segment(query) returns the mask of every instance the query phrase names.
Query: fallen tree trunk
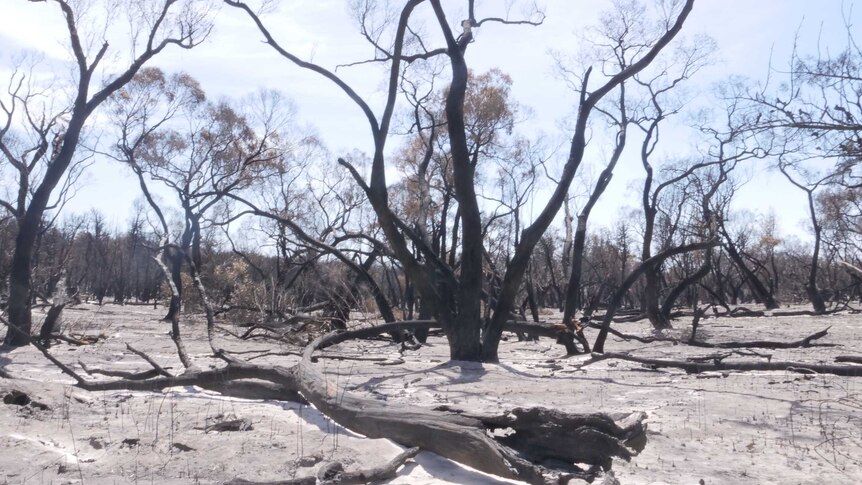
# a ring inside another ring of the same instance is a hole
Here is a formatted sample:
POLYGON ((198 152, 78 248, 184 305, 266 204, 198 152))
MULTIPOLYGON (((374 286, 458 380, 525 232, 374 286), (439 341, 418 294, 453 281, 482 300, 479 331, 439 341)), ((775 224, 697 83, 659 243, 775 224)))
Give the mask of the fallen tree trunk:
MULTIPOLYGON (((817 332, 797 341, 788 342, 761 340, 756 341, 728 342, 711 343, 694 340, 686 342, 689 345, 708 348, 723 348, 727 349, 734 348, 756 348, 779 349, 802 348, 813 346, 812 342, 826 336, 831 326, 821 331, 817 332)), ((827 346, 831 344, 816 344, 822 346, 827 346)))
MULTIPOLYGON (((33 343, 46 357, 77 382, 77 386, 90 391, 123 390, 158 391, 169 387, 193 385, 246 397, 266 395, 271 398, 311 403, 321 412, 341 425, 370 438, 387 438, 405 446, 421 448, 490 474, 536 484, 563 483, 571 479, 593 480, 601 469, 609 469, 614 456, 629 460, 641 450, 645 443, 644 413, 635 413, 619 423, 605 414, 575 414, 541 408, 515 408, 491 415, 472 414, 447 408, 426 409, 369 398, 341 388, 326 376, 314 362, 314 352, 346 340, 415 328, 437 326, 436 321, 396 322, 350 332, 337 332, 324 335, 305 348, 301 361, 293 367, 255 365, 232 359, 222 368, 202 370, 192 367, 180 375, 166 375, 144 380, 89 381, 55 358, 43 346, 33 343), (579 464, 590 465, 589 469, 580 468, 579 464)), ((550 327, 535 325, 544 331, 551 332, 550 327)))
MULTIPOLYGON (((553 412, 539 408, 515 409, 501 414, 514 417, 506 421, 499 416, 468 415, 446 409, 429 410, 374 400, 341 390, 327 380, 311 360, 314 351, 344 340, 344 336, 337 333, 323 336, 307 347, 297 370, 300 392, 322 412, 347 428, 371 438, 387 438, 407 446, 416 446, 439 454, 487 473, 537 484, 547 483, 549 479, 557 483, 561 477, 592 479, 594 475, 573 465, 580 462, 608 468, 613 456, 630 459, 637 451, 627 447, 626 443, 636 443, 643 439, 645 429, 641 419, 635 419, 624 428, 617 426, 611 418, 602 414, 582 415, 553 412), (516 418, 537 412, 549 419, 540 425, 532 420, 516 418), (571 464, 563 468, 550 468, 540 464, 550 458, 571 464), (515 432, 498 439, 488 433, 496 430, 510 428, 515 432), (560 446, 578 441, 581 446, 560 446)), ((383 325, 374 328, 379 332, 390 330, 383 325)))
MULTIPOLYGON (((749 348, 783 349, 798 348, 802 348, 814 346, 832 346, 835 344, 815 344, 814 341, 826 336, 830 327, 810 335, 802 339, 789 342, 762 340, 756 341, 743 341, 719 342, 713 343, 696 340, 685 340, 672 337, 662 337, 658 336, 642 337, 635 335, 627 334, 609 329, 610 333, 624 340, 634 340, 641 343, 668 342, 687 345, 704 348, 719 348, 726 349, 749 348)), ((599 325, 591 325, 595 328, 600 328, 599 325)))
POLYGON ((840 355, 835 358, 836 363, 837 362, 851 363, 858 364, 862 364, 862 356, 840 355))
POLYGON ((724 362, 723 357, 715 358, 710 362, 703 359, 686 361, 648 358, 638 357, 623 353, 609 353, 601 354, 593 353, 591 363, 611 359, 623 360, 638 363, 655 368, 678 368, 684 370, 688 373, 698 373, 710 371, 786 371, 810 374, 831 374, 841 376, 858 377, 862 376, 862 366, 850 365, 845 366, 795 362, 778 361, 756 362, 724 362))

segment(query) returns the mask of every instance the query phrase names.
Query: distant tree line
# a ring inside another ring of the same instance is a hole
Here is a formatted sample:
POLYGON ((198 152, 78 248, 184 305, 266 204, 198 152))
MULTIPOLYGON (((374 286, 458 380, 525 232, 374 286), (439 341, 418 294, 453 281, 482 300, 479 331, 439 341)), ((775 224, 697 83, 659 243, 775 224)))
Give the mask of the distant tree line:
MULTIPOLYGON (((379 311, 370 289, 351 269, 322 251, 310 250, 273 225, 273 233, 259 233, 262 249, 240 250, 223 233, 212 231, 204 237, 202 277, 218 312, 251 315, 265 314, 271 319, 285 318, 300 311, 322 311, 341 323, 350 316, 343 312, 359 311, 375 314, 379 311)), ((169 306, 171 293, 157 261, 159 238, 140 217, 133 217, 122 227, 109 227, 100 212, 94 211, 80 216, 70 215, 39 233, 33 270, 34 305, 49 305, 61 278, 68 297, 80 302, 169 306)), ((770 301, 793 305, 806 302, 811 243, 776 233, 775 216, 744 211, 726 222, 729 239, 712 256, 710 271, 680 293, 673 291, 702 266, 706 255, 694 251, 670 258, 662 265, 658 291, 659 306, 668 312, 710 304, 727 311, 738 306, 768 307, 770 301)), ((578 298, 582 303, 577 309, 580 314, 602 313, 612 295, 638 263, 638 222, 622 217, 612 228, 600 227, 586 239, 578 298)), ((539 321, 541 309, 562 309, 565 303, 567 273, 559 256, 567 244, 560 231, 552 231, 538 244, 527 283, 517 297, 513 317, 539 321)), ((829 243, 822 253, 817 286, 830 308, 857 307, 862 298, 862 278, 845 264, 843 250, 829 243)), ((417 319, 421 305, 404 274, 392 259, 379 255, 365 268, 399 319, 417 319)), ((14 225, 8 218, 0 226, 1 295, 8 295, 8 269, 14 243, 14 225)), ((626 292, 621 310, 635 314, 645 311, 645 281, 640 281, 626 292)), ((182 304, 191 310, 203 310, 198 294, 185 292, 182 304)), ((346 251, 361 267, 370 254, 359 249, 346 251)), ((664 247, 676 247, 686 242, 678 237, 664 241, 664 247)), ((494 284, 494 273, 487 271, 485 285, 494 284)), ((185 287, 192 286, 186 275, 185 287)))

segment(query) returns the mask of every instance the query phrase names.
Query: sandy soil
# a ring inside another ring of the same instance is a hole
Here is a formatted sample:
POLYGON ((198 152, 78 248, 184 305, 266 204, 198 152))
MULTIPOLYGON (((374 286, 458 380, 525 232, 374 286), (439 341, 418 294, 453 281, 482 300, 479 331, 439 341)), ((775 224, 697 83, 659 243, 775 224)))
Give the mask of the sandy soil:
MULTIPOLYGON (((559 359, 563 349, 546 338, 538 342, 505 341, 501 347, 502 365, 446 363, 448 350, 442 338, 432 338, 429 346, 404 355, 402 364, 346 360, 321 360, 330 379, 350 389, 380 399, 431 407, 443 404, 469 409, 499 409, 515 405, 540 405, 580 412, 626 413, 645 410, 649 417, 648 447, 630 463, 616 461, 613 472, 623 484, 814 484, 862 484, 862 379, 783 372, 710 373, 690 375, 674 370, 652 370, 628 362, 605 361, 582 367, 585 357, 559 359)), ((219 483, 238 477, 250 480, 273 480, 312 475, 323 462, 340 461, 349 469, 382 465, 403 449, 387 440, 367 440, 335 424, 313 409, 296 403, 228 398, 195 388, 174 388, 162 393, 112 392, 89 393, 78 389, 33 348, 0 351, 0 367, 17 378, 0 380, 0 397, 18 389, 48 408, 0 404, 0 483, 219 483), (212 424, 242 419, 241 431, 215 431, 212 424)), ((67 311, 63 331, 107 336, 96 344, 84 346, 56 345, 51 353, 80 371, 80 362, 103 369, 147 370, 147 364, 124 349, 127 342, 175 370, 181 368, 159 310, 141 306, 81 306, 67 311)), ((757 352, 771 354, 774 360, 829 363, 839 354, 862 355, 861 318, 855 314, 834 316, 709 319, 702 322, 699 338, 711 341, 767 339, 795 340, 831 325, 829 335, 820 341, 837 346, 757 352)), ((484 484, 509 483, 454 464, 424 451, 390 483, 408 484, 484 484)), ((639 356, 671 358, 711 354, 711 350, 661 343, 645 345, 610 339, 607 351, 630 351, 639 356)), ((348 342, 327 351, 350 355, 399 358, 397 346, 378 341, 348 342)), ((201 320, 192 317, 185 324, 186 345, 199 367, 218 364, 208 356, 201 320)), ((223 347, 237 351, 290 350, 265 341, 238 342, 226 337, 223 347)), ((624 332, 645 335, 651 332, 645 322, 617 325, 624 332)), ((286 364, 295 358, 280 356, 259 359, 286 364)), ((687 322, 678 322, 676 333, 682 335, 687 322)), ((761 359, 757 356, 736 356, 732 359, 761 359)))

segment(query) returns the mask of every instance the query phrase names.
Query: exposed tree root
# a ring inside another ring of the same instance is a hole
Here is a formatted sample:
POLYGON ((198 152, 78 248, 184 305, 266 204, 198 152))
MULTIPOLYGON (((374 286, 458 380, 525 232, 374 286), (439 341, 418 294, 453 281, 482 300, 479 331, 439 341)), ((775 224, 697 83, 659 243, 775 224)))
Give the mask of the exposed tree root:
POLYGON ((601 354, 593 353, 591 363, 611 359, 621 360, 639 363, 654 368, 677 368, 682 369, 689 373, 698 373, 710 371, 786 371, 810 374, 832 374, 840 376, 858 377, 862 375, 862 366, 852 365, 829 365, 808 363, 779 361, 755 362, 723 362, 728 355, 709 356, 708 358, 687 360, 683 361, 662 359, 644 358, 622 353, 609 353, 601 354))
POLYGON ((862 364, 862 356, 840 355, 835 358, 836 363, 837 362, 851 363, 858 364, 862 364))
MULTIPOLYGON (((34 344, 50 361, 76 380, 78 386, 91 391, 120 390, 156 391, 170 387, 194 385, 245 397, 259 397, 268 393, 278 399, 311 403, 321 412, 343 426, 371 438, 388 438, 402 445, 424 449, 490 474, 537 484, 560 483, 572 479, 592 480, 600 469, 609 469, 614 456, 628 460, 640 451, 645 443, 644 413, 636 413, 617 423, 611 417, 601 414, 575 414, 541 408, 516 408, 494 415, 471 414, 446 408, 426 409, 368 398, 338 387, 315 365, 313 355, 315 351, 358 336, 368 337, 391 331, 432 326, 437 322, 422 321, 387 324, 367 329, 323 335, 305 348, 300 363, 292 367, 255 365, 229 358, 226 367, 202 370, 192 367, 180 375, 164 375, 144 380, 89 381, 51 355, 44 347, 34 344), (591 465, 589 469, 580 468, 579 464, 591 465)), ((550 327, 538 326, 548 331, 550 327)))

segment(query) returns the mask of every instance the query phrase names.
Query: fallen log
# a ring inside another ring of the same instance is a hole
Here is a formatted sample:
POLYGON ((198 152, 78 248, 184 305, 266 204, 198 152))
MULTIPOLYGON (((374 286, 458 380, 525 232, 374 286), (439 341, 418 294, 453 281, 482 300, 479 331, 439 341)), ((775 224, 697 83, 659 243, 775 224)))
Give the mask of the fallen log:
MULTIPOLYGON (((610 426, 614 421, 606 415, 578 415, 533 408, 533 412, 541 414, 549 419, 540 430, 535 428, 535 421, 524 419, 501 422, 499 416, 468 415, 443 409, 429 410, 374 400, 341 390, 328 381, 312 361, 313 351, 343 340, 343 335, 336 333, 323 336, 307 347, 297 370, 300 392, 319 410, 343 426, 371 438, 388 438, 406 446, 417 446, 490 474, 537 484, 559 481, 561 477, 591 480, 598 470, 581 470, 574 463, 585 463, 607 468, 613 456, 628 460, 638 452, 628 443, 639 443, 646 434, 642 419, 635 419, 624 428, 610 426), (553 467, 540 464, 548 459, 566 462, 565 467, 553 467), (490 434, 499 429, 512 429, 508 436, 498 438, 490 434), (582 446, 567 448, 559 444, 580 441, 582 446), (567 441, 560 441, 564 436, 569 437, 567 441), (547 450, 555 450, 550 457, 547 450)), ((502 413, 525 416, 531 411, 516 409, 502 413)), ((391 330, 382 325, 374 328, 381 332, 391 330)))
MULTIPOLYGON (((810 335, 802 339, 789 342, 762 340, 755 341, 727 342, 718 342, 714 343, 695 340, 659 336, 641 337, 636 335, 626 334, 609 328, 610 333, 624 340, 633 340, 643 343, 666 342, 677 344, 681 344, 704 348, 720 348, 725 349, 748 348, 783 349, 812 347, 813 346, 834 346, 835 344, 812 343, 815 341, 827 335, 828 331, 831 327, 810 335)), ((590 325, 594 328, 599 328, 599 325, 590 325)))
POLYGON ((862 356, 840 355, 835 358, 836 363, 837 362, 851 363, 858 364, 862 364, 862 356))
MULTIPOLYGON (((709 343, 695 340, 696 341, 685 342, 689 345, 710 348, 756 348, 779 349, 802 348, 813 346, 812 342, 826 336, 831 326, 823 330, 796 341, 788 342, 761 340, 756 341, 730 342, 709 343)), ((821 346, 829 346, 833 344, 815 344, 821 346)))
POLYGON ((76 380, 77 386, 90 391, 123 390, 157 391, 170 387, 193 385, 246 397, 270 391, 276 399, 308 402, 340 425, 371 438, 388 438, 404 446, 421 448, 490 474, 536 484, 563 483, 572 479, 591 481, 602 470, 607 470, 616 456, 629 461, 645 444, 646 428, 643 413, 635 413, 618 422, 606 414, 576 414, 536 407, 508 409, 496 414, 472 414, 445 408, 427 409, 369 398, 341 388, 326 376, 314 362, 315 351, 359 336, 368 337, 397 330, 434 326, 436 322, 415 321, 386 324, 350 332, 335 332, 320 337, 304 349, 302 359, 293 367, 251 364, 231 358, 224 367, 202 370, 192 367, 180 375, 165 375, 145 380, 89 381, 54 357, 43 346, 33 343, 50 361, 76 380))
POLYGON ((710 362, 702 360, 689 360, 685 361, 637 357, 626 353, 606 353, 602 354, 594 353, 589 363, 595 363, 603 360, 614 359, 639 363, 654 368, 680 368, 688 373, 695 374, 710 371, 785 371, 810 374, 831 374, 840 376, 857 377, 862 376, 862 367, 854 365, 847 366, 783 361, 751 362, 725 362, 721 358, 714 359, 710 362))

